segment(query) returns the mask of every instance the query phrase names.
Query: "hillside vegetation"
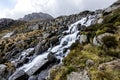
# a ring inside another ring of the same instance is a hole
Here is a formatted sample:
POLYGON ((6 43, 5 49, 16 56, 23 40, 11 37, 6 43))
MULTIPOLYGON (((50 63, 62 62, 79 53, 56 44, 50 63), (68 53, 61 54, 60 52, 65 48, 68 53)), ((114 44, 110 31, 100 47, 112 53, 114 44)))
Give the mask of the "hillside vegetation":
POLYGON ((80 32, 81 36, 82 34, 87 35, 88 42, 84 43, 85 44, 81 44, 78 42, 74 43, 71 47, 71 50, 67 57, 63 59, 63 64, 59 66, 52 69, 51 71, 51 75, 50 80, 67 80, 67 77, 73 72, 77 72, 79 73, 85 70, 88 72, 88 76, 90 77, 90 80, 120 80, 120 7, 112 12, 102 17, 105 20, 100 24, 98 24, 92 25, 88 27, 84 30, 80 32), (96 45, 94 45, 93 40, 95 36, 98 36, 105 33, 113 34, 111 35, 107 35, 103 37, 102 38, 102 44, 98 46, 96 45))

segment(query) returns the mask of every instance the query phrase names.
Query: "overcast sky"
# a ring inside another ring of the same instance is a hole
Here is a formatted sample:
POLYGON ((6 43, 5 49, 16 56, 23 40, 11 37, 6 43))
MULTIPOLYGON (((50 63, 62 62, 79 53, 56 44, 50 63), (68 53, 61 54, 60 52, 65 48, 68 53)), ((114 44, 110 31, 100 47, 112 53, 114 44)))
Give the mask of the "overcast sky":
POLYGON ((67 15, 71 14, 78 13, 81 11, 86 10, 94 10, 98 9, 102 8, 101 9, 109 6, 114 2, 118 0, 0 0, 0 18, 10 18, 17 19, 22 17, 26 14, 34 12, 42 12, 47 13, 53 16, 54 17, 56 17, 62 15, 67 15))

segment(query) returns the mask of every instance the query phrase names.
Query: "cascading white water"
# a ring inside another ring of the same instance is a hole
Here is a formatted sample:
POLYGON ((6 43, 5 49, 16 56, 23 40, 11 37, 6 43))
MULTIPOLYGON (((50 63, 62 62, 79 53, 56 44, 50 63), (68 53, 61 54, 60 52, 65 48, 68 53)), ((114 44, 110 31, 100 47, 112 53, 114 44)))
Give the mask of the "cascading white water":
POLYGON ((2 39, 7 38, 14 34, 14 32, 10 32, 6 34, 2 37, 2 39))
POLYGON ((34 60, 33 58, 33 61, 27 64, 26 64, 20 68, 18 69, 22 70, 21 69, 25 71, 26 72, 30 70, 32 68, 39 65, 40 64, 42 64, 42 61, 46 61, 44 60, 48 57, 47 56, 49 53, 50 52, 54 53, 56 56, 58 58, 62 60, 64 58, 62 57, 68 56, 66 55, 70 52, 69 47, 74 43, 76 43, 74 42, 78 39, 78 35, 79 31, 77 27, 77 26, 80 22, 81 25, 90 26, 93 21, 94 21, 96 16, 94 15, 89 15, 85 17, 83 17, 78 21, 72 24, 70 24, 72 25, 68 27, 70 28, 62 33, 67 33, 67 35, 66 35, 61 39, 60 44, 53 47, 54 48, 49 48, 47 52, 46 50, 46 52, 42 54, 37 56, 37 58, 36 56, 34 60), (64 49, 68 49, 67 50, 64 54, 64 49))

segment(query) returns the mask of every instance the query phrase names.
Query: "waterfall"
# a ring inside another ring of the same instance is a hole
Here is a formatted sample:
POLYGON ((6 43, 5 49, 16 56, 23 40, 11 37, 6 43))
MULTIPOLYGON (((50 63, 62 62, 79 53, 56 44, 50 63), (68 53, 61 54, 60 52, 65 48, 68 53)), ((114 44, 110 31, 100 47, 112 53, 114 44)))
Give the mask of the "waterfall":
POLYGON ((67 30, 62 33, 67 33, 67 35, 66 35, 61 39, 60 44, 55 46, 52 48, 50 48, 45 52, 41 54, 34 58, 32 62, 29 63, 24 65, 20 68, 18 69, 21 69, 25 71, 26 72, 32 68, 38 65, 43 63, 47 57, 47 56, 50 52, 54 53, 57 58, 61 59, 62 62, 62 59, 66 56, 68 56, 66 55, 70 52, 69 48, 74 42, 75 44, 75 42, 78 38, 79 34, 78 36, 79 31, 77 25, 80 24, 86 26, 90 26, 93 21, 94 21, 95 15, 89 15, 86 17, 80 17, 82 18, 78 21, 70 25, 68 30, 67 30), (64 54, 64 49, 68 49, 67 50, 64 54))

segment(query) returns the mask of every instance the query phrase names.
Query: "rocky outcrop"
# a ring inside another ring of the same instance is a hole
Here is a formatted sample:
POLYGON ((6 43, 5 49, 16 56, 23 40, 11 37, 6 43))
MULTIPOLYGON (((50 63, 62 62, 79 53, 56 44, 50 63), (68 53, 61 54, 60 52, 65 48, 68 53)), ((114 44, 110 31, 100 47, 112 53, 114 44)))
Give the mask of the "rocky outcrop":
POLYGON ((29 26, 28 27, 28 31, 36 30, 40 29, 40 26, 38 24, 34 24, 29 26))
POLYGON ((73 72, 69 75, 67 76, 67 80, 90 80, 90 78, 89 78, 86 70, 79 72, 73 72))
POLYGON ((120 0, 119 0, 114 3, 109 7, 104 10, 104 15, 105 15, 112 12, 114 10, 120 7, 120 0))
POLYGON ((120 59, 116 59, 118 60, 112 60, 114 61, 104 63, 100 65, 99 65, 98 69, 100 70, 109 69, 114 69, 112 70, 119 69, 120 71, 120 59))
POLYGON ((20 20, 30 21, 33 20, 37 20, 41 21, 46 20, 50 20, 54 18, 50 15, 45 13, 39 12, 41 13, 34 13, 26 15, 22 18, 20 20))
POLYGON ((14 22, 14 20, 5 18, 1 19, 0 20, 0 28, 5 28, 11 26, 14 22))
POLYGON ((109 33, 105 33, 103 34, 98 35, 100 36, 95 36, 93 39, 93 44, 97 46, 99 46, 103 44, 102 42, 102 38, 105 36, 113 36, 113 34, 109 33))
POLYGON ((46 40, 42 40, 44 41, 39 42, 35 49, 35 54, 38 55, 44 52, 50 47, 48 42, 46 40))

